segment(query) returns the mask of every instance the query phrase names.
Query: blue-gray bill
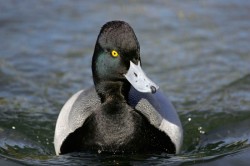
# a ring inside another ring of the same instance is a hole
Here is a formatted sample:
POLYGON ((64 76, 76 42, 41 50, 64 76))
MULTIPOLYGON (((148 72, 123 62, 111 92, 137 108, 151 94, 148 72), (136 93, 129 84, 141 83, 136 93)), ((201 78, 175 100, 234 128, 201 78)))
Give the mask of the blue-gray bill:
POLYGON ((125 77, 137 91, 145 93, 155 93, 159 87, 159 86, 154 83, 154 82, 149 79, 143 71, 141 67, 140 62, 138 62, 138 65, 134 64, 131 60, 130 63, 130 67, 127 73, 123 75, 125 76, 125 77))

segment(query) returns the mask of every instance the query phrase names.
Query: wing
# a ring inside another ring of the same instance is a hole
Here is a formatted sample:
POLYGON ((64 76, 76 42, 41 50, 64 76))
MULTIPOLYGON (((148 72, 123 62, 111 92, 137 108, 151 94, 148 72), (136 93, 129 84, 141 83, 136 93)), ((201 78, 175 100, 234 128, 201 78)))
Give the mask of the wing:
POLYGON ((137 91, 132 87, 129 93, 129 104, 133 107, 139 111, 148 119, 151 124, 168 135, 173 143, 175 144, 177 154, 178 152, 179 154, 183 139, 183 132, 181 123, 179 119, 179 117, 175 109, 171 103, 165 95, 159 90, 154 94, 148 93, 142 93, 137 91))
POLYGON ((60 150, 63 143, 70 133, 72 133, 83 125, 85 121, 100 104, 100 101, 93 87, 87 90, 82 90, 73 95, 65 104, 61 110, 57 120, 55 131, 54 140, 54 144, 55 150, 57 155, 58 155, 62 152, 60 150))

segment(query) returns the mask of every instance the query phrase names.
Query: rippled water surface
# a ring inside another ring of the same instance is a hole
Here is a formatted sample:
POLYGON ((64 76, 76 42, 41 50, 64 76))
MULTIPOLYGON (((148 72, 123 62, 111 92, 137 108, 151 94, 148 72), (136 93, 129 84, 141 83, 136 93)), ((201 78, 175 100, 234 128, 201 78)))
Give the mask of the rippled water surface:
POLYGON ((87 1, 56 1, 0 0, 0 165, 96 165, 123 164, 140 165, 144 164, 157 165, 247 165, 250 161, 250 45, 250 2, 246 0, 219 0, 203 1, 199 0, 183 1, 105 1, 97 0, 87 1), (78 90, 92 85, 91 60, 96 38, 102 25, 106 22, 114 19, 125 20, 134 28, 141 46, 141 54, 143 66, 149 77, 159 84, 162 90, 167 94, 178 110, 184 129, 184 144, 180 155, 136 155, 126 156, 82 153, 59 156, 55 156, 53 141, 54 130, 56 119, 62 106, 69 97, 78 90))

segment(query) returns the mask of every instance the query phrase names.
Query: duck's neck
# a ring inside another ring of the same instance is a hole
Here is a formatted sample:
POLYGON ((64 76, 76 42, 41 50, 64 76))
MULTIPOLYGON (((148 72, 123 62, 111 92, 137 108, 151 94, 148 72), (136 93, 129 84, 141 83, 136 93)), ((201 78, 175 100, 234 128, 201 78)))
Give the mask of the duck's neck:
POLYGON ((116 101, 123 102, 127 101, 130 88, 131 85, 127 82, 119 81, 114 82, 112 81, 104 81, 102 82, 98 82, 100 83, 96 84, 96 89, 97 93, 101 100, 101 104, 102 103, 109 101, 116 101))

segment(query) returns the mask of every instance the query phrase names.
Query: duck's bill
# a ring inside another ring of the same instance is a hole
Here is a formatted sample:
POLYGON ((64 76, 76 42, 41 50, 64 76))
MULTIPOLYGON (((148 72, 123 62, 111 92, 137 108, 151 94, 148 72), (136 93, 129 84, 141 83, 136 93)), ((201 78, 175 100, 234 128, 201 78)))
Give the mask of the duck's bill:
POLYGON ((142 69, 141 70, 140 62, 138 62, 138 65, 137 65, 130 61, 130 67, 127 73, 123 75, 125 76, 125 77, 137 91, 145 93, 155 93, 159 86, 158 86, 146 76, 142 69))

